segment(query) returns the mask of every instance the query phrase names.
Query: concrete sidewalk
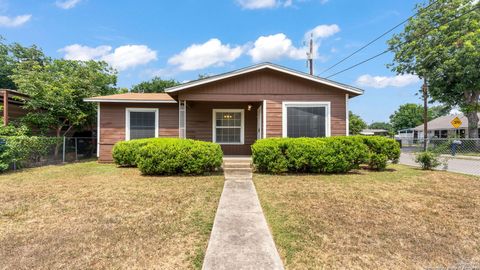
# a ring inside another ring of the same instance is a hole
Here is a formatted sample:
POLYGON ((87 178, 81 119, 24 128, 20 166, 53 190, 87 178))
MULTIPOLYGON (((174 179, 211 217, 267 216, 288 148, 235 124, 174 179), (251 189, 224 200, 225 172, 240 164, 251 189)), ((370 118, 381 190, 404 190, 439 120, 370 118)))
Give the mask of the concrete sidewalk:
POLYGON ((283 265, 274 243, 261 208, 253 182, 251 178, 251 173, 245 168, 239 168, 238 163, 235 162, 234 169, 231 173, 226 169, 225 174, 226 179, 216 215, 205 258, 203 266, 204 270, 239 269, 284 269, 283 265))

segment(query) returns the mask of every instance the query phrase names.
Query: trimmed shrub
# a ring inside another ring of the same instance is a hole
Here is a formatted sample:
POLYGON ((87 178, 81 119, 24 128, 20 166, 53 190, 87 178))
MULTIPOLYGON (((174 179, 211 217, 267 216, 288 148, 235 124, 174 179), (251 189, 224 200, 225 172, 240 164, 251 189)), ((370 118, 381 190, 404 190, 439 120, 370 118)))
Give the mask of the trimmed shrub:
POLYGON ((421 168, 425 170, 430 170, 435 168, 440 165, 442 163, 438 160, 438 156, 436 154, 426 151, 428 152, 421 152, 416 154, 416 158, 415 161, 420 164, 421 168))
MULTIPOLYGON (((269 139, 265 139, 257 140, 252 146, 252 159, 258 171, 265 172, 278 173, 287 172, 289 169, 288 162, 285 153, 287 146, 286 142, 290 139, 274 138, 269 139)), ((299 163, 301 162, 299 159, 299 163)))
POLYGON ((387 166, 388 159, 387 155, 383 154, 373 154, 371 155, 370 155, 368 163, 370 169, 374 170, 381 171, 385 170, 387 166))
POLYGON ((34 165, 39 162, 48 157, 48 155, 53 155, 53 152, 56 145, 61 142, 62 138, 41 137, 35 136, 27 136, 24 135, 20 136, 10 136, 2 138, 2 144, 0 147, 0 171, 5 171, 9 169, 13 166, 17 169, 34 165))
POLYGON ((368 146, 370 154, 368 163, 371 169, 378 170, 383 170, 387 167, 387 162, 390 161, 393 163, 398 163, 399 158, 401 152, 399 143, 393 139, 377 136, 357 136, 362 139, 364 144, 368 146))
POLYGON ((362 164, 368 164, 372 170, 381 170, 385 169, 389 160, 393 162, 398 161, 400 153, 400 148, 398 143, 391 139, 380 137, 348 136, 350 137, 308 138, 273 138, 258 140, 252 146, 253 163, 258 171, 272 173, 298 172, 325 173, 344 173, 357 168, 362 164))
POLYGON ((143 174, 150 175, 164 175, 181 174, 198 175, 213 171, 221 166, 223 154, 219 145, 214 143, 184 139, 158 139, 148 142, 137 151, 135 163, 143 174))
POLYGON ((277 173, 290 172, 338 173, 343 173, 359 167, 359 165, 368 160, 368 148, 361 139, 354 137, 332 137, 330 138, 275 138, 258 140, 252 147, 253 162, 257 170, 261 172, 277 173))
POLYGON ((149 143, 153 142, 157 140, 169 140, 167 139, 150 138, 152 139, 138 139, 127 141, 121 141, 116 143, 113 148, 112 152, 112 156, 114 161, 118 166, 127 167, 136 167, 136 160, 139 149, 149 143))

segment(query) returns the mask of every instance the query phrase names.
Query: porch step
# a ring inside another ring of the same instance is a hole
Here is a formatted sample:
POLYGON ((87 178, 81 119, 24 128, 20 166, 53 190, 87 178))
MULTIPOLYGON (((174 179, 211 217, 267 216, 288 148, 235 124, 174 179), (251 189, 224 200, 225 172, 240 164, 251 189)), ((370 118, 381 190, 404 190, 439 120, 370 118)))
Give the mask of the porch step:
POLYGON ((226 180, 252 180, 252 163, 251 158, 247 157, 230 157, 224 158, 223 167, 224 174, 226 180))
POLYGON ((237 168, 241 169, 242 168, 246 168, 250 169, 251 167, 251 163, 249 162, 240 162, 242 163, 236 162, 227 162, 223 164, 223 168, 226 169, 232 169, 237 168))

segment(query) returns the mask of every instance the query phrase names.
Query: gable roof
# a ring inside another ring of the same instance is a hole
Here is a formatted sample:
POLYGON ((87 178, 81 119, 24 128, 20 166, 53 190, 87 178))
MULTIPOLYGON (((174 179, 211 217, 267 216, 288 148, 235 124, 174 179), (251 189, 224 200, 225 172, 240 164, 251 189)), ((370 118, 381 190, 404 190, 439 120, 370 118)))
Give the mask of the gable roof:
POLYGON ((104 96, 93 97, 89 98, 85 98, 84 101, 89 102, 106 102, 129 103, 176 103, 176 101, 169 95, 165 93, 125 93, 121 94, 117 94, 104 96))
MULTIPOLYGON (((445 129, 443 130, 450 129, 455 129, 451 124, 450 122, 456 117, 458 117, 462 122, 462 123, 459 128, 468 128, 468 121, 467 117, 463 114, 457 114, 455 115, 448 115, 439 117, 432 120, 427 123, 428 127, 428 130, 436 130, 445 129)), ((423 131, 423 124, 414 128, 414 130, 419 131, 423 131)), ((479 118, 480 117, 480 113, 478 113, 479 118)))
POLYGON ((183 90, 193 87, 202 85, 248 73, 266 69, 274 70, 280 72, 315 82, 322 84, 331 86, 354 94, 359 95, 363 94, 363 90, 355 87, 333 81, 323 78, 311 75, 306 73, 291 69, 278 65, 270 63, 263 63, 244 68, 221 74, 209 77, 202 79, 191 81, 177 86, 171 87, 166 89, 165 92, 172 93, 183 90))

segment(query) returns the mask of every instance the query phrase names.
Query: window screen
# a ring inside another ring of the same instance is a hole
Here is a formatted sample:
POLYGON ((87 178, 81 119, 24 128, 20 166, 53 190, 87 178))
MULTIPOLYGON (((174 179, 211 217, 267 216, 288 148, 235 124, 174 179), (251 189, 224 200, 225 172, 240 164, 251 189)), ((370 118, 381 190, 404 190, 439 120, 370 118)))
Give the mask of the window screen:
POLYGON ((130 114, 130 139, 151 138, 155 137, 155 112, 135 112, 131 111, 130 114))
POLYGON ((215 112, 215 142, 220 143, 241 143, 242 121, 242 112, 215 112))
POLYGON ((326 137, 326 107, 303 107, 287 106, 287 137, 326 137))

